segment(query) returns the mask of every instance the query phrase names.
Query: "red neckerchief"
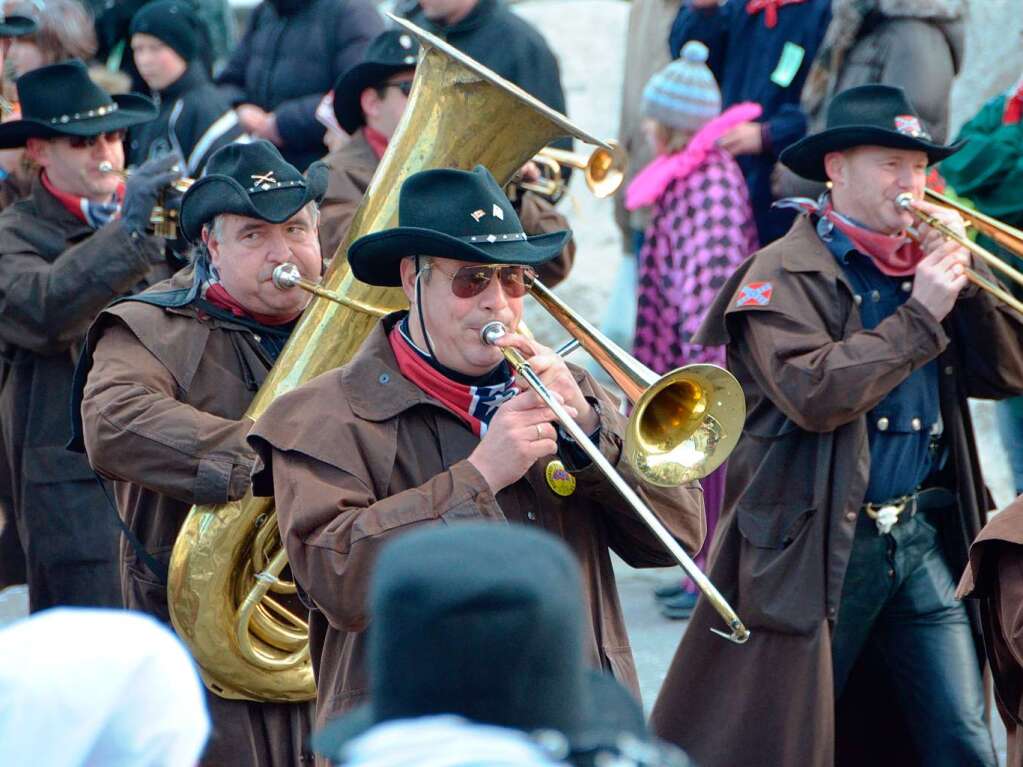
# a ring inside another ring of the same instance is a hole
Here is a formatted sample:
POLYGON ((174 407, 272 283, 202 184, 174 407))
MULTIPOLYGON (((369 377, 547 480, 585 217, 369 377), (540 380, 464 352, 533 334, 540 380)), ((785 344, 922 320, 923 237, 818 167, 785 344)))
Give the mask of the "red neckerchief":
POLYGON ((371 148, 378 159, 382 157, 386 150, 389 142, 388 138, 379 132, 366 125, 363 129, 364 135, 371 148))
POLYGON ((882 274, 890 276, 908 276, 914 273, 917 265, 925 254, 916 242, 904 235, 887 235, 862 227, 833 209, 830 196, 823 205, 808 198, 787 198, 774 203, 777 208, 796 208, 827 219, 840 231, 847 236, 856 250, 869 257, 882 274))
POLYGON ((1018 124, 1023 116, 1023 81, 1016 90, 1006 101, 1002 119, 1002 123, 1006 125, 1013 125, 1018 124))
MULTIPOLYGON (((57 199, 70 213, 84 223, 91 225, 86 215, 84 203, 89 202, 81 197, 63 191, 54 186, 44 170, 41 174, 41 182, 44 189, 57 199)), ((123 203, 125 189, 125 185, 121 182, 114 193, 118 204, 123 203)))
POLYGON ((746 11, 748 15, 753 15, 761 11, 765 11, 765 23, 768 28, 773 28, 777 25, 778 17, 778 9, 783 6, 803 3, 808 0, 748 0, 746 11))
POLYGON ((270 326, 284 325, 295 320, 301 312, 286 317, 270 315, 258 314, 247 309, 228 293, 221 283, 215 283, 207 287, 204 297, 210 303, 231 313, 236 316, 249 318, 263 325, 270 326))
POLYGON ((388 339, 402 375, 439 402, 468 425, 476 436, 482 436, 491 418, 499 405, 515 394, 514 377, 503 383, 489 386, 476 386, 464 384, 451 380, 433 367, 411 346, 396 324, 389 333, 388 339))

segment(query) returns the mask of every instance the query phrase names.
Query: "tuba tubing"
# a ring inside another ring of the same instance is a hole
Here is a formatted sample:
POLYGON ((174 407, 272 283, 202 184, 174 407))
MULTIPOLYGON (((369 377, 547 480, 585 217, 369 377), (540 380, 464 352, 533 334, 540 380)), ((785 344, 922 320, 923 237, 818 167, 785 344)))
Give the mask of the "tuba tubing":
MULTIPOLYGON (((392 16, 393 21, 421 40, 421 54, 405 113, 371 182, 348 233, 319 286, 327 295, 343 297, 341 304, 324 295, 314 297, 244 416, 255 422, 274 399, 322 373, 346 364, 382 315, 408 307, 401 289, 370 286, 355 280, 344 259, 349 244, 357 237, 395 225, 400 183, 415 171, 448 166, 468 170, 478 164, 486 165, 498 180, 507 181, 532 155, 558 137, 571 136, 609 150, 610 146, 580 130, 564 117, 442 41, 406 21, 392 16)), ((270 595, 289 593, 295 586, 282 577, 286 566, 272 499, 247 495, 237 502, 193 507, 184 522, 171 555, 167 598, 174 628, 193 653, 206 686, 219 697, 265 701, 303 701, 315 697, 315 686, 308 648, 308 628, 270 595)))

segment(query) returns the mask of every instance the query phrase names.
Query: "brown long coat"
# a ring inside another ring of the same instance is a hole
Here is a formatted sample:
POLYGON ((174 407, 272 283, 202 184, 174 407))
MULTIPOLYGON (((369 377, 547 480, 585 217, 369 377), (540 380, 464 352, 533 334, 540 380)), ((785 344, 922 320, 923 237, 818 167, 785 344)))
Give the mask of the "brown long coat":
POLYGON ((715 618, 702 600, 677 652, 652 713, 654 732, 683 747, 700 767, 830 767, 835 761, 835 723, 830 636, 870 468, 865 414, 911 372, 937 356, 941 367, 940 398, 945 437, 951 452, 948 483, 958 491, 959 515, 944 521, 942 538, 952 572, 959 572, 988 507, 965 398, 997 398, 1023 391, 1023 359, 1019 343, 1023 319, 984 293, 962 298, 941 325, 913 298, 872 332, 863 332, 853 292, 806 216, 799 218, 787 235, 750 258, 723 288, 700 334, 701 343, 728 343, 728 365, 746 391, 749 412, 743 436, 729 461, 725 508, 712 548, 710 576, 750 628, 753 636, 745 646, 728 645, 707 632, 715 618), (773 288, 768 305, 739 307, 741 287, 767 281, 773 288))
POLYGON ((169 276, 170 271, 162 254, 162 240, 133 235, 117 220, 95 231, 73 215, 35 179, 30 196, 0 212, 0 347, 11 368, 0 393, 0 430, 10 474, 13 511, 27 559, 30 608, 34 611, 59 604, 121 606, 117 574, 117 529, 114 513, 85 457, 64 449, 70 437, 69 404, 76 355, 89 324, 105 305, 118 296, 134 292, 169 276))
MULTIPOLYGON (((190 506, 240 499, 248 487, 255 455, 244 439, 252 423, 241 417, 272 364, 247 328, 207 316, 191 305, 167 308, 130 300, 103 311, 90 330, 87 349, 92 359, 82 402, 83 432, 89 459, 98 471, 115 481, 117 501, 123 519, 151 555, 165 564, 190 506)), ((206 691, 214 729, 202 762, 211 767, 286 767, 302 761, 302 745, 310 730, 312 704, 266 704, 222 699, 206 691)), ((126 540, 121 544, 121 579, 127 608, 148 612, 169 625, 166 587, 140 560, 126 540)), ((149 291, 161 293, 191 285, 192 271, 187 269, 149 291)))
MULTIPOLYGON (((384 331, 400 315, 390 315, 376 327, 351 362, 278 399, 257 422, 249 438, 263 462, 253 477, 256 494, 274 494, 279 522, 294 575, 315 605, 310 617, 311 649, 318 685, 317 720, 320 724, 364 701, 368 693, 365 634, 370 570, 379 549, 390 537, 416 525, 477 520, 537 525, 561 537, 577 556, 583 568, 589 626, 586 650, 590 664, 610 671, 638 695, 638 682, 611 566, 610 549, 634 567, 668 566, 674 562, 650 531, 621 502, 610 484, 593 465, 577 473, 577 490, 566 499, 554 494, 545 481, 546 460, 539 461, 524 478, 495 495, 467 458, 480 441, 462 421, 401 375, 384 331)), ((638 488, 670 530, 690 552, 698 548, 705 533, 701 491, 696 483, 682 488, 638 488)), ((621 459, 622 420, 612 399, 584 373, 575 369, 585 395, 601 404, 600 449, 635 487, 639 482, 621 459)))
MULTIPOLYGON (((355 215, 378 165, 379 161, 360 128, 346 144, 323 159, 329 168, 328 188, 320 209, 319 232, 322 252, 325 259, 332 259, 345 238, 355 215)), ((519 213, 524 232, 532 236, 570 228, 568 222, 546 199, 527 191, 521 198, 519 213)), ((553 287, 565 279, 572 267, 577 245, 571 240, 558 257, 537 268, 538 277, 547 287, 553 287)))
POLYGON ((1023 723, 1023 495, 1000 512, 983 528, 970 549, 969 562, 962 576, 957 594, 959 598, 971 597, 979 601, 986 653, 993 677, 996 703, 1007 732, 1007 767, 1023 767, 1023 744, 1020 740, 1020 728, 1023 723))

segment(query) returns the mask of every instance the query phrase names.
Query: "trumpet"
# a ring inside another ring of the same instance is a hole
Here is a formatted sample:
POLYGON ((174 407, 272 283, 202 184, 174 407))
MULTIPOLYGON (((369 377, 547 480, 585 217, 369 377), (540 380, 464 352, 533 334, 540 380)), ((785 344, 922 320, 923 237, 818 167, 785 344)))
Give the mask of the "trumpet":
MULTIPOLYGON (((612 484, 621 496, 675 558, 724 620, 729 629, 728 633, 715 628, 713 632, 737 644, 742 644, 748 640, 750 633, 732 608, 712 583, 695 564, 639 495, 621 476, 593 443, 589 437, 542 381, 519 351, 512 347, 500 347, 502 353, 515 371, 536 393, 555 415, 559 423, 612 484)), ((508 332, 502 322, 494 321, 485 325, 479 333, 484 344, 493 345, 508 332)))
MULTIPOLYGON (((150 215, 150 222, 153 226, 154 234, 167 239, 176 239, 178 235, 178 211, 173 208, 167 208, 165 200, 165 194, 162 192, 150 215)), ((181 177, 169 183, 169 189, 183 194, 195 183, 196 179, 185 177, 181 177)), ((98 166, 98 170, 102 173, 113 173, 126 180, 130 175, 130 171, 117 169, 108 161, 101 161, 98 166)))
POLYGON ((622 184, 628 165, 627 155, 614 140, 607 141, 610 150, 599 146, 589 155, 551 147, 542 148, 531 160, 540 167, 541 178, 535 181, 524 180, 519 177, 513 180, 509 186, 512 198, 518 190, 535 192, 555 203, 560 200, 566 190, 563 167, 568 166, 582 170, 587 187, 596 198, 602 199, 614 194, 622 184))
MULTIPOLYGON (((1018 284, 1023 285, 1023 275, 1004 261, 986 249, 960 234, 933 215, 916 207, 912 195, 907 191, 896 196, 895 201, 896 205, 912 214, 921 221, 942 234, 946 238, 957 243, 988 264, 991 268, 999 270, 1018 284)), ((1023 303, 999 285, 972 269, 965 267, 964 274, 968 281, 1002 301, 1017 311, 1023 314, 1023 303)))

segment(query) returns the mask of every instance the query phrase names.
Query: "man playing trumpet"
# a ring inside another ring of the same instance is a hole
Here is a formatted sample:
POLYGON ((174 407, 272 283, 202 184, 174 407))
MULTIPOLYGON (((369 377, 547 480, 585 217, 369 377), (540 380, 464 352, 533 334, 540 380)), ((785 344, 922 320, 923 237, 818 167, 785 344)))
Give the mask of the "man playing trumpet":
POLYGON ((32 70, 18 79, 22 118, 0 125, 0 148, 23 147, 38 169, 29 195, 0 213, 0 353, 10 365, 0 393, 0 433, 12 478, 13 514, 26 555, 30 610, 35 611, 58 605, 119 606, 116 517, 86 460, 64 450, 70 435, 68 408, 74 366, 83 336, 95 316, 111 300, 166 278, 171 271, 163 255, 162 240, 147 233, 150 215, 160 190, 176 176, 166 161, 146 164, 125 184, 119 175, 100 168, 123 169, 125 129, 152 119, 157 111, 149 100, 134 93, 111 97, 91 81, 82 62, 74 60, 32 70))
MULTIPOLYGON (((366 634, 369 573, 379 548, 392 537, 419 525, 479 520, 539 526, 563 538, 583 566, 588 622, 586 652, 590 665, 610 671, 638 696, 638 682, 614 583, 609 548, 634 566, 665 566, 674 562, 652 532, 626 507, 607 480, 552 422, 554 416, 533 391, 519 391, 500 349, 482 342, 480 332, 492 320, 516 329, 535 268, 556 257, 570 236, 567 230, 528 238, 507 196, 485 168, 473 171, 431 170, 411 175, 400 188, 399 227, 361 237, 347 254, 354 276, 373 285, 403 288, 411 309, 382 318, 350 362, 277 399, 259 420, 249 438, 263 462, 254 474, 254 492, 274 495, 282 536, 295 579, 311 600, 310 639, 318 691, 317 719, 320 724, 364 701, 367 694, 366 634)), ((636 485, 637 477, 621 459, 624 424, 616 402, 585 373, 538 343, 512 333, 498 343, 514 345, 628 481, 636 485)), ((691 551, 698 549, 705 530, 700 489, 695 483, 682 488, 641 490, 671 532, 691 551)))
MULTIPOLYGON (((121 579, 126 607, 144 611, 169 624, 167 573, 171 550, 190 506, 238 500, 247 492, 255 456, 244 439, 252 423, 243 415, 311 297, 302 292, 283 293, 272 285, 273 268, 288 262, 308 279, 318 278, 322 265, 317 232, 317 204, 326 189, 326 169, 317 163, 303 176, 267 141, 226 145, 211 156, 204 176, 182 197, 181 220, 184 237, 198 245, 192 265, 144 293, 106 309, 91 327, 79 371, 83 444, 95 469, 114 481, 120 513, 132 535, 121 546, 121 579)), ((311 705, 229 700, 207 692, 213 730, 202 764, 262 766, 300 763, 311 720, 311 705)))
POLYGON ((830 104, 826 131, 809 136, 782 153, 782 161, 805 178, 831 182, 832 190, 819 201, 800 200, 803 214, 784 238, 755 254, 725 285, 696 340, 727 345, 728 366, 742 384, 750 406, 744 436, 730 459, 724 514, 711 551, 711 576, 750 626, 754 640, 739 649, 717 641, 704 630, 713 616, 699 604, 652 713, 655 731, 684 748, 702 766, 863 764, 996 765, 991 737, 986 727, 975 621, 954 597, 955 581, 990 504, 980 472, 966 398, 1001 398, 1023 390, 1023 317, 967 282, 967 267, 994 279, 964 248, 922 225, 914 242, 904 235, 917 219, 896 201, 909 192, 918 206, 959 231, 964 226, 956 213, 922 202, 927 166, 959 149, 932 143, 901 89, 871 84, 843 92, 830 104))

